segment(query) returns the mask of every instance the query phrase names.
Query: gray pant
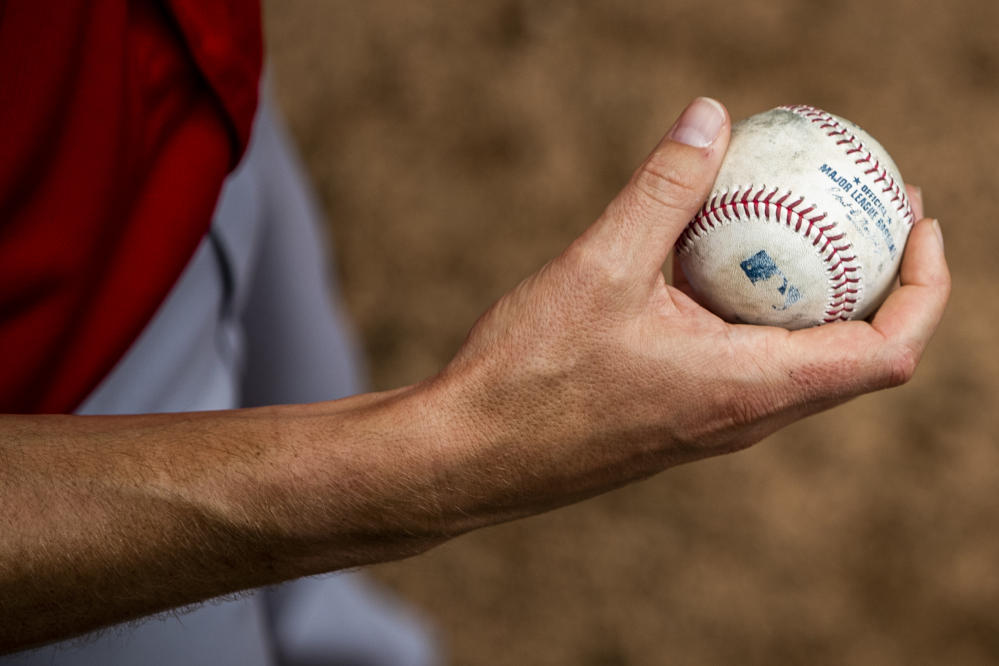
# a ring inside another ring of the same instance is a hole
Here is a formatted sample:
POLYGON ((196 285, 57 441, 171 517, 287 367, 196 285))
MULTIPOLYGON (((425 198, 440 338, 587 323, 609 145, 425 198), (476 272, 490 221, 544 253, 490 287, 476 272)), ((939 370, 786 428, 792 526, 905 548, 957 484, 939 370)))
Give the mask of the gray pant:
MULTIPOLYGON (((348 327, 332 296, 316 207, 279 121, 265 99, 260 108, 247 156, 225 185, 210 231, 156 316, 124 358, 78 411, 82 414, 138 413, 225 409, 243 406, 328 400, 356 393, 361 389, 358 361, 348 327)), ((290 664, 429 664, 437 662, 434 646, 420 618, 357 574, 338 574, 292 582, 225 601, 212 601, 187 612, 169 613, 79 639, 0 659, 0 664, 244 666, 290 664)))

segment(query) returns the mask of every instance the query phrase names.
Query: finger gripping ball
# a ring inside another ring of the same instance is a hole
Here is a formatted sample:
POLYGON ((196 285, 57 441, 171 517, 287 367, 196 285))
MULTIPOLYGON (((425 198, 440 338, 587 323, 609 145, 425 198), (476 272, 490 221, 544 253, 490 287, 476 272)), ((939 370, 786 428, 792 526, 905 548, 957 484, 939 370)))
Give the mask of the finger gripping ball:
POLYGON ((783 106, 745 119, 733 126, 731 142, 710 196, 676 242, 676 256, 697 300, 729 322, 771 325, 795 329, 843 320, 865 318, 881 304, 891 289, 900 264, 903 249, 914 219, 902 178, 890 156, 876 140, 852 122, 808 105, 783 106))

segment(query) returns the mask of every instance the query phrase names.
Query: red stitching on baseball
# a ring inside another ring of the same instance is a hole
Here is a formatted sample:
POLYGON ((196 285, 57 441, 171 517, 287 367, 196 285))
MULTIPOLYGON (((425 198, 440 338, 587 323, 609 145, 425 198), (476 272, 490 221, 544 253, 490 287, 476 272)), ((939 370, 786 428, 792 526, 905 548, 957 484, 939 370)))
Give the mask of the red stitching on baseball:
POLYGON ((826 112, 809 105, 787 105, 778 107, 801 116, 819 125, 821 129, 829 129, 828 136, 842 136, 843 138, 836 141, 836 145, 850 144, 851 148, 845 151, 846 156, 861 152, 866 154, 862 157, 855 160, 856 165, 871 163, 871 168, 865 171, 865 175, 881 172, 879 176, 874 182, 886 182, 883 193, 891 192, 893 196, 891 202, 902 215, 904 224, 911 228, 914 222, 914 215, 903 186, 896 182, 859 139, 836 119, 826 112))
POLYGON ((835 222, 822 226, 817 225, 828 216, 809 203, 802 211, 794 210, 806 201, 802 196, 789 205, 783 203, 793 196, 791 190, 774 202, 773 198, 780 191, 776 187, 771 190, 763 184, 756 192, 754 186, 714 195, 706 202, 680 235, 675 245, 677 254, 687 253, 694 241, 716 228, 716 223, 734 222, 739 219, 737 207, 742 207, 744 215, 777 222, 802 235, 816 247, 829 275, 831 297, 826 307, 824 323, 840 320, 848 320, 858 299, 850 297, 860 292, 860 278, 847 275, 859 271, 859 266, 854 265, 856 255, 848 252, 853 249, 850 244, 836 245, 846 234, 829 235, 832 230, 839 231, 835 222))

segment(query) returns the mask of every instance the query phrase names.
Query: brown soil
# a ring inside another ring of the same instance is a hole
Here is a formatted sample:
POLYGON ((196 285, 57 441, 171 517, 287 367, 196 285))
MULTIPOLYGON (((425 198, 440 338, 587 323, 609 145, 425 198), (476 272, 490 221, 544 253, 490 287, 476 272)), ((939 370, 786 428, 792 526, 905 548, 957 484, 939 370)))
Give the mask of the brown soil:
POLYGON ((994 351, 996 311, 999 120, 999 3, 987 0, 961 2, 832 0, 737 3, 721 0, 603 3, 488 0, 427 3, 270 1, 265 20, 277 92, 331 217, 346 301, 363 334, 375 387, 392 387, 428 376, 446 363, 481 310, 562 248, 598 214, 690 98, 705 93, 723 100, 736 119, 783 103, 812 103, 860 123, 891 151, 907 180, 924 185, 928 214, 942 218, 955 286, 947 316, 912 384, 868 397, 797 425, 744 453, 687 466, 571 508, 473 534, 415 559, 374 568, 375 575, 435 617, 453 664, 710 664, 725 663, 983 664, 999 662, 999 355, 994 351))

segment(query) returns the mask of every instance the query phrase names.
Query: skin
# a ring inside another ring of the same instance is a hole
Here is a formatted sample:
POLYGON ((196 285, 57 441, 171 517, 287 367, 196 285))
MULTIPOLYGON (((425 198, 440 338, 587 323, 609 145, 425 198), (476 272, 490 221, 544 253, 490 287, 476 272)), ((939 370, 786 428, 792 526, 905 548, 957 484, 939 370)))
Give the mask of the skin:
MULTIPOLYGON (((224 594, 306 575, 415 555, 464 532, 578 501, 679 464, 745 448, 790 422, 872 391, 908 382, 944 310, 951 286, 938 223, 923 219, 913 228, 903 260, 899 286, 869 322, 844 322, 798 331, 727 324, 693 302, 680 275, 668 286, 661 269, 677 236, 707 196, 728 142, 730 120, 719 105, 720 118, 705 130, 690 107, 594 224, 565 251, 498 301, 476 323, 455 359, 439 374, 413 386, 326 403, 207 413, 103 417, 0 416, 0 651, 13 651, 224 594)), ((918 217, 923 217, 920 192, 909 188, 918 217)))

